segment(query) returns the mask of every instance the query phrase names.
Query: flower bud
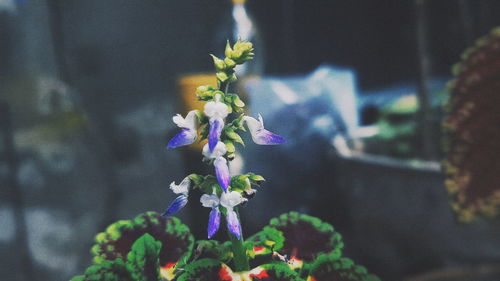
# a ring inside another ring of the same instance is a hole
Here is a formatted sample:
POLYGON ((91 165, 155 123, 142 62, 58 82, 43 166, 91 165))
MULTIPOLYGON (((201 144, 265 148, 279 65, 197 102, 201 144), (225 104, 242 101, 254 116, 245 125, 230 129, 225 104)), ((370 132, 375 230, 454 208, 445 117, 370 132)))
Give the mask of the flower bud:
POLYGON ((224 64, 225 64, 227 68, 234 68, 236 66, 236 62, 235 61, 231 59, 226 57, 224 60, 224 64))
POLYGON ((217 70, 222 71, 226 69, 226 65, 224 61, 221 59, 220 59, 213 55, 211 55, 213 59, 214 63, 215 66, 217 70))
POLYGON ((201 100, 205 100, 213 98, 214 94, 214 92, 211 88, 210 86, 200 86, 196 89, 195 93, 197 97, 201 100))
POLYGON ((222 82, 224 82, 228 80, 229 79, 228 75, 224 72, 217 72, 216 75, 217 79, 222 82))
POLYGON ((230 45, 229 41, 227 41, 225 51, 225 56, 227 57, 231 57, 231 54, 233 50, 232 49, 230 45))

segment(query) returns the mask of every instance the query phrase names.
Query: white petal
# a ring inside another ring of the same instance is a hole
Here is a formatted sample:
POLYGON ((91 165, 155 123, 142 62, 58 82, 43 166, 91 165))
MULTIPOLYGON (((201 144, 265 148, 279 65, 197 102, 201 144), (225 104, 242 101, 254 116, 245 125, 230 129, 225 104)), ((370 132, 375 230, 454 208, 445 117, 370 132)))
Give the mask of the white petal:
POLYGON ((252 135, 256 133, 257 133, 257 131, 262 129, 264 128, 263 123, 262 117, 259 114, 259 120, 256 120, 255 118, 247 116, 246 115, 243 119, 246 123, 249 130, 252 135))
POLYGON ((187 115, 185 119, 187 127, 185 127, 192 130, 196 130, 198 126, 198 120, 197 115, 196 115, 198 111, 196 110, 191 110, 187 115))
POLYGON ((192 130, 196 130, 198 126, 198 119, 196 115, 197 111, 198 110, 192 110, 187 114, 186 118, 184 118, 179 114, 178 114, 172 117, 173 121, 178 127, 192 130))
POLYGON ((226 118, 229 112, 228 113, 228 108, 226 104, 222 102, 220 102, 220 94, 219 94, 215 96, 215 101, 211 101, 206 103, 204 107, 204 113, 210 118, 221 119, 226 118))
POLYGON ((224 143, 219 141, 216 145, 213 151, 214 152, 210 152, 208 142, 203 148, 202 153, 206 158, 211 159, 215 159, 221 157, 225 155, 227 151, 227 149, 224 143))
POLYGON ((261 114, 259 112, 258 117, 258 119, 261 125, 261 128, 264 128, 263 118, 261 114))
POLYGON ((179 185, 176 185, 173 181, 170 185, 170 189, 176 194, 187 194, 189 190, 190 185, 190 181, 189 177, 185 177, 179 185))
POLYGON ((219 199, 217 195, 213 194, 209 195, 210 194, 203 194, 200 199, 200 201, 203 206, 203 207, 214 208, 218 206, 219 204, 219 199))
POLYGON ((226 192, 222 193, 220 200, 220 204, 226 208, 230 209, 236 206, 241 203, 243 199, 240 193, 235 191, 230 191, 232 192, 226 192))
POLYGON ((174 115, 173 118, 172 117, 173 121, 178 127, 185 128, 186 122, 184 118, 179 114, 174 115))

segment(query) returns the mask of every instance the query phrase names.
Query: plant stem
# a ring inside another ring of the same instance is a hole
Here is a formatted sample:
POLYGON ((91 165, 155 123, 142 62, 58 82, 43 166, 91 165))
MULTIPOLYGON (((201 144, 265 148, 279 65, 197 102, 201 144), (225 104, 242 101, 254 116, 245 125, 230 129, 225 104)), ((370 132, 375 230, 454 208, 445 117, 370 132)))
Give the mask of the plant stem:
MULTIPOLYGON (((234 256, 234 266, 236 271, 239 272, 244 271, 248 271, 250 268, 248 259, 245 248, 243 246, 243 235, 242 233, 240 238, 241 239, 239 239, 233 235, 233 234, 228 231, 228 235, 231 241, 232 245, 232 249, 234 256)), ((237 210, 235 210, 236 213, 239 215, 237 210)))

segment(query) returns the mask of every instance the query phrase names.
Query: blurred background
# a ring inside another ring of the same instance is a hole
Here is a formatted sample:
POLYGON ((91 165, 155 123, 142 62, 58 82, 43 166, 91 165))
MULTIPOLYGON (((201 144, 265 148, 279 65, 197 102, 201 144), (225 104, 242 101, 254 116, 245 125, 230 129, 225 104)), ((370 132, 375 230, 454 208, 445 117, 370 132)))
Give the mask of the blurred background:
MULTIPOLYGON (((240 79, 233 89, 241 92, 252 116, 262 113, 267 128, 287 138, 287 144, 277 147, 258 147, 250 141, 232 165, 233 171, 253 171, 268 179, 253 201, 242 212, 245 232, 252 234, 278 214, 294 210, 319 217, 332 224, 344 237, 346 254, 385 280, 454 280, 415 276, 444 269, 494 265, 500 263, 500 221, 479 221, 466 225, 457 223, 450 207, 440 167, 442 154, 440 130, 447 83, 451 78, 451 68, 468 46, 500 24, 500 0, 356 0, 352 1, 260 0, 237 1, 153 0, 146 1, 92 0, 0 0, 0 275, 2 280, 67 280, 91 264, 90 248, 95 235, 116 219, 128 219, 148 210, 162 212, 174 197, 167 186, 173 181, 180 182, 189 172, 213 172, 201 164, 200 147, 166 150, 165 145, 177 130, 170 118, 177 113, 185 114, 193 105, 197 85, 214 83, 212 59, 207 54, 222 54, 226 39, 245 38, 255 43, 256 60, 238 72, 240 79)), ((199 238, 205 238, 207 210, 199 206, 196 193, 180 216, 199 238)))

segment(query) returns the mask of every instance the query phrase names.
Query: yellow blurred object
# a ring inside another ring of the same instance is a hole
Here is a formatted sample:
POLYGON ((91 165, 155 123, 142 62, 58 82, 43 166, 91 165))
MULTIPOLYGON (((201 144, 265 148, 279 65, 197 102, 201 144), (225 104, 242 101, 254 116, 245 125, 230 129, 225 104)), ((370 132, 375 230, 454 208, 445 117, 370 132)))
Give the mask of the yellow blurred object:
MULTIPOLYGON (((210 85, 217 88, 217 81, 216 77, 214 73, 200 73, 198 74, 191 74, 185 75, 179 78, 178 83, 178 87, 179 93, 181 97, 180 105, 180 109, 183 116, 184 116, 190 111, 195 109, 199 110, 203 112, 205 102, 197 99, 195 94, 197 87, 204 85, 210 85)), ((203 146, 206 141, 199 144, 197 140, 195 143, 189 146, 192 149, 197 150, 201 150, 203 146)))
POLYGON ((246 0, 232 0, 233 4, 245 4, 246 0))

